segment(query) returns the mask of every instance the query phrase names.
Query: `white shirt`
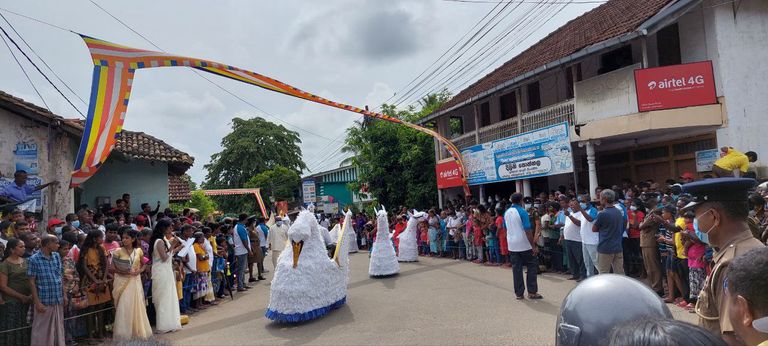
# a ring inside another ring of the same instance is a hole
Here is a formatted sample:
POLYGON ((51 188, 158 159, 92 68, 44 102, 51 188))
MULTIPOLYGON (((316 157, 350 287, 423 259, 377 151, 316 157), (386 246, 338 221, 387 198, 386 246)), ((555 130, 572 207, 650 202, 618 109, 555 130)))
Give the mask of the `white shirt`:
MULTIPOLYGON (((237 230, 237 224, 233 233, 233 238, 235 249, 235 255, 238 256, 248 254, 248 251, 250 244, 247 247, 242 239, 241 239, 237 230)), ((246 242, 249 240, 245 240, 246 242)), ((247 234, 247 229, 246 232, 247 234)))
POLYGON ((520 252, 532 250, 531 245, 527 238, 525 229, 523 227, 522 219, 517 207, 513 206, 506 211, 504 215, 505 226, 507 230, 507 234, 508 250, 512 252, 520 252))
MULTIPOLYGON (((565 218, 565 223, 563 229, 564 239, 567 240, 580 242, 582 241, 580 231, 580 226, 574 224, 567 215, 565 218)), ((581 213, 571 213, 577 220, 582 220, 581 213)))
POLYGON ((446 228, 449 229, 449 233, 452 237, 453 236, 457 230, 453 229, 454 228, 458 228, 461 224, 461 220, 457 217, 452 217, 454 216, 450 217, 449 216, 447 223, 446 228))
POLYGON ((581 221, 580 232, 581 239, 582 243, 589 245, 597 245, 599 242, 599 232, 593 232, 592 229, 594 222, 590 222, 585 219, 581 211, 577 212, 579 213, 575 213, 581 221))
POLYGON ((208 257, 209 266, 212 266, 214 257, 213 253, 213 249, 211 244, 207 237, 204 241, 204 245, 203 247, 208 257))
POLYGON ((186 255, 188 260, 186 264, 185 262, 184 268, 184 272, 187 274, 192 273, 193 270, 196 271, 196 266, 197 258, 195 253, 193 249, 189 249, 186 255))
POLYGON ((282 251, 285 247, 288 240, 287 231, 287 226, 284 224, 280 226, 276 224, 270 228, 268 236, 267 235, 269 245, 273 251, 282 251))

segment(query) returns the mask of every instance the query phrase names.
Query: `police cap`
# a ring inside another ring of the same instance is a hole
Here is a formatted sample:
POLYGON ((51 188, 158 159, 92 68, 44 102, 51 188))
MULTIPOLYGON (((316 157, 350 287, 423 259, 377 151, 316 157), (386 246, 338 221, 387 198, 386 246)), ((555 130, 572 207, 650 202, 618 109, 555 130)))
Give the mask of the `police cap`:
POLYGON ((743 201, 747 201, 750 191, 754 190, 756 183, 755 179, 747 178, 735 178, 727 177, 725 178, 714 178, 686 184, 683 185, 683 193, 691 194, 691 201, 683 208, 688 209, 705 202, 726 202, 731 201, 736 202, 743 201))

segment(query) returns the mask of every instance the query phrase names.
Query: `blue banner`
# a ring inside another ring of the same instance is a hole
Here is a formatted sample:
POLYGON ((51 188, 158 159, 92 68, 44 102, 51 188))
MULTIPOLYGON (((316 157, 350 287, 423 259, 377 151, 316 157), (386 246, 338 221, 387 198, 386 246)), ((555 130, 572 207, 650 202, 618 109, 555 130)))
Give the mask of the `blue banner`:
POLYGON ((462 151, 470 185, 474 185, 568 173, 573 173, 573 165, 568 122, 546 127, 533 131, 473 146, 462 151))

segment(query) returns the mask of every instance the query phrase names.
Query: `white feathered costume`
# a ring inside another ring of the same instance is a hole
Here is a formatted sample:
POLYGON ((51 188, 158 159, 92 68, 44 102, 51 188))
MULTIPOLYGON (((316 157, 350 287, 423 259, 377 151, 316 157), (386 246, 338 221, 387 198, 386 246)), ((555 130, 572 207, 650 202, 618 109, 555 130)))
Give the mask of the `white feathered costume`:
MULTIPOLYGON (((360 250, 357 245, 357 237, 352 224, 351 223, 347 233, 345 232, 348 245, 348 253, 356 253, 360 250)), ((336 224, 330 232, 331 239, 334 244, 338 244, 339 234, 341 231, 341 224, 336 224)), ((354 223, 354 220, 351 221, 354 223)))
MULTIPOLYGON (((280 255, 270 289, 270 299, 266 317, 277 322, 295 323, 315 319, 345 304, 346 300, 349 269, 348 241, 338 242, 334 258, 329 258, 317 221, 313 215, 311 209, 301 211, 288 231, 289 244, 280 255)), ((348 239, 343 234, 351 229, 351 212, 347 211, 340 239, 348 239)))
POLYGON ((407 222, 406 228, 403 232, 399 234, 398 256, 397 258, 399 262, 414 262, 418 261, 418 246, 417 242, 418 236, 418 222, 422 221, 426 218, 426 213, 414 210, 407 222))
POLYGON ((377 219, 377 232, 375 241, 374 241, 370 256, 369 273, 370 277, 384 277, 398 274, 400 269, 399 265, 392 242, 389 236, 389 225, 387 211, 383 208, 376 213, 377 219))

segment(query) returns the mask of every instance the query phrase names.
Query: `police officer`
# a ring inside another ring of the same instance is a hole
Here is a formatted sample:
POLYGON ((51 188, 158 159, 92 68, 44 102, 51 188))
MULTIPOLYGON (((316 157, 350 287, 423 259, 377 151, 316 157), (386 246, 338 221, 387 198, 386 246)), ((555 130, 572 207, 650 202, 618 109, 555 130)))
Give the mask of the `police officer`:
POLYGON ((729 344, 738 344, 733 327, 728 317, 728 306, 724 286, 728 266, 731 260, 755 248, 762 247, 761 243, 752 236, 747 225, 748 209, 747 201, 749 192, 754 189, 757 181, 747 178, 715 178, 683 185, 683 192, 691 195, 692 200, 685 208, 694 212, 695 216, 694 227, 704 235, 715 251, 713 258, 713 269, 706 279, 695 308, 701 326, 721 336, 729 344))

